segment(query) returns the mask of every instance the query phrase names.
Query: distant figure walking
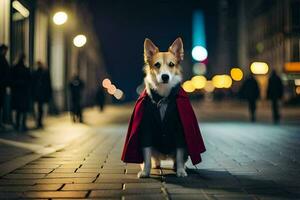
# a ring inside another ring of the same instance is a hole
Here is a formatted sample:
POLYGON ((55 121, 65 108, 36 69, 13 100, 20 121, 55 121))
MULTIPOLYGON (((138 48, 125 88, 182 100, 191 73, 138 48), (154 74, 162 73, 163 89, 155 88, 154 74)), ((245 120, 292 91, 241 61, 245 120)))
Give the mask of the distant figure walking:
POLYGON ((38 61, 37 64, 37 70, 33 72, 33 99, 34 101, 37 105, 36 124, 37 128, 42 128, 43 126, 43 118, 44 114, 45 104, 49 103, 49 102, 52 97, 52 91, 50 75, 49 71, 45 65, 42 62, 38 61))
POLYGON ((101 113, 102 111, 103 113, 105 102, 105 92, 102 86, 99 86, 97 89, 96 99, 97 101, 98 106, 99 105, 101 113))
POLYGON ((30 105, 30 96, 31 80, 31 76, 29 68, 27 66, 26 67, 24 62, 25 58, 25 54, 21 54, 18 60, 16 65, 14 65, 11 72, 12 82, 12 109, 16 111, 15 120, 14 119, 15 124, 15 128, 20 131, 26 131, 27 129, 26 122, 27 112, 29 111, 30 105))
POLYGON ((6 93, 6 89, 9 85, 9 65, 7 61, 5 56, 6 56, 8 49, 9 48, 5 45, 3 43, 0 47, 0 126, 1 128, 4 118, 4 105, 6 93))
POLYGON ((271 99, 272 104, 273 122, 277 124, 278 123, 280 122, 280 115, 278 103, 282 97, 283 95, 283 86, 281 78, 277 75, 276 70, 272 71, 271 75, 269 78, 267 92, 267 97, 270 101, 271 99))
POLYGON ((79 75, 75 75, 72 79, 69 84, 71 96, 71 108, 72 118, 74 122, 78 122, 78 120, 81 124, 83 121, 82 112, 82 108, 81 101, 82 91, 84 87, 84 82, 80 79, 79 75))
POLYGON ((248 77, 243 84, 241 90, 242 95, 248 102, 249 112, 251 121, 254 122, 256 121, 256 102, 257 100, 260 96, 260 92, 258 84, 253 75, 252 74, 248 76, 248 77))

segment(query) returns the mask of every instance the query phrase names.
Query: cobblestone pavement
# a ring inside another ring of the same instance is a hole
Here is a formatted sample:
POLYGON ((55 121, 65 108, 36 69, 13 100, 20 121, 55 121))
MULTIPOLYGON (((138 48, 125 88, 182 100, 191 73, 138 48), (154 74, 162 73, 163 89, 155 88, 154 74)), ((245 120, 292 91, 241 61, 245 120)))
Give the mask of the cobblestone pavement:
POLYGON ((79 137, 63 148, 52 153, 44 155, 5 175, 0 178, 0 199, 63 199, 67 198, 72 199, 163 199, 235 199, 300 199, 300 142, 299 127, 293 126, 262 124, 219 122, 200 124, 207 150, 203 155, 203 162, 196 166, 187 163, 189 178, 177 178, 169 165, 171 164, 165 161, 162 169, 152 171, 151 179, 137 179, 136 174, 140 169, 140 165, 121 163, 120 158, 127 124, 113 124, 102 126, 92 126, 85 137, 79 137))

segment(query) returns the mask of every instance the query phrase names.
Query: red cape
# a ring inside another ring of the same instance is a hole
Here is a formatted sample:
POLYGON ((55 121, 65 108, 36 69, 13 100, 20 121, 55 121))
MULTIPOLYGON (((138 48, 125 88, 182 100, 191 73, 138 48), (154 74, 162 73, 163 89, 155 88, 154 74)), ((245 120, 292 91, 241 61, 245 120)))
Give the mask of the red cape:
MULTIPOLYGON (((204 144, 199 128, 197 120, 191 105, 188 97, 185 91, 181 87, 176 98, 177 107, 182 124, 186 141, 188 153, 194 165, 201 162, 201 158, 200 154, 206 150, 204 144)), ((127 163, 143 163, 143 158, 141 150, 139 146, 138 133, 139 135, 139 127, 141 123, 142 117, 144 112, 145 98, 148 95, 145 90, 144 90, 138 99, 135 105, 130 121, 121 159, 127 163)))

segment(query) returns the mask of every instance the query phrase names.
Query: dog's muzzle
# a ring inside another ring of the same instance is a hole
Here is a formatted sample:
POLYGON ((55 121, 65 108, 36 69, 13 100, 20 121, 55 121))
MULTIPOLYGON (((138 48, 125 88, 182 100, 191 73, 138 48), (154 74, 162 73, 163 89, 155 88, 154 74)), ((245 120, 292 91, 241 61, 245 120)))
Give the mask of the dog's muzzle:
POLYGON ((169 75, 165 74, 163 74, 162 73, 161 78, 163 82, 164 83, 168 83, 169 79, 169 75))

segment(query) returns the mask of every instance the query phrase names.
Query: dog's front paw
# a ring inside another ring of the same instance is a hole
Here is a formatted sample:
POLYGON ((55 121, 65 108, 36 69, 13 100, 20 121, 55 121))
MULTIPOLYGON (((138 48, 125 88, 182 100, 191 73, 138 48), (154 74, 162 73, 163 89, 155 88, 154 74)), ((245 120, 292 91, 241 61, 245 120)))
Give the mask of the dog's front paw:
POLYGON ((177 169, 176 175, 178 176, 176 177, 187 177, 188 175, 184 168, 180 169, 177 169))
POLYGON ((150 177, 150 172, 148 172, 144 170, 143 170, 139 172, 138 171, 137 177, 140 178, 146 178, 150 177))

